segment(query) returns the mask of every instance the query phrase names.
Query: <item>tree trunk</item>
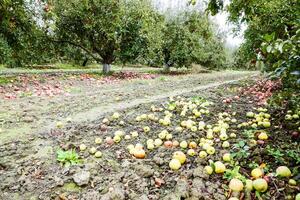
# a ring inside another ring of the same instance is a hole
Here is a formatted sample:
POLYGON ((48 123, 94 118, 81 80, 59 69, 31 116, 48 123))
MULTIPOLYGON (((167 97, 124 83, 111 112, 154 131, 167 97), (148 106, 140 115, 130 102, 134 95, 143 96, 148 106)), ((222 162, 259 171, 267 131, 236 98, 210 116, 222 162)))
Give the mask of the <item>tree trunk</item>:
POLYGON ((170 71, 170 66, 166 64, 165 64, 163 68, 163 71, 167 73, 171 72, 170 71))
POLYGON ((103 72, 104 74, 108 74, 109 73, 111 69, 111 65, 109 64, 103 64, 103 72))
POLYGON ((85 58, 85 59, 82 65, 83 66, 85 67, 87 65, 88 59, 89 58, 85 58))

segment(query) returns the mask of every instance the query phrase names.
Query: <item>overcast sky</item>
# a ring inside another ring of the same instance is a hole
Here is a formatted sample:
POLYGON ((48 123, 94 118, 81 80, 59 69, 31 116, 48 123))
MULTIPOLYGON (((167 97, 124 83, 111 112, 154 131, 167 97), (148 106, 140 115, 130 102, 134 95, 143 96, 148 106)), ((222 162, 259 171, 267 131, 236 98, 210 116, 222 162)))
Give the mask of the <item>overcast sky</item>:
MULTIPOLYGON (((233 34, 233 25, 227 22, 227 20, 228 14, 223 12, 224 13, 219 13, 218 15, 211 18, 214 23, 217 24, 222 33, 224 33, 226 38, 226 42, 228 46, 233 46, 237 47, 238 46, 242 43, 243 39, 242 35, 243 31, 242 30, 239 36, 235 36, 235 34, 233 34)), ((161 11, 163 11, 169 13, 177 12, 187 8, 187 4, 188 0, 153 0, 155 7, 156 7, 161 11)), ((195 8, 199 10, 204 10, 205 8, 205 4, 203 0, 198 0, 196 6, 192 6, 189 8, 195 8)), ((225 0, 225 4, 227 4, 229 0, 225 0)), ((245 29, 244 25, 242 29, 245 29)))

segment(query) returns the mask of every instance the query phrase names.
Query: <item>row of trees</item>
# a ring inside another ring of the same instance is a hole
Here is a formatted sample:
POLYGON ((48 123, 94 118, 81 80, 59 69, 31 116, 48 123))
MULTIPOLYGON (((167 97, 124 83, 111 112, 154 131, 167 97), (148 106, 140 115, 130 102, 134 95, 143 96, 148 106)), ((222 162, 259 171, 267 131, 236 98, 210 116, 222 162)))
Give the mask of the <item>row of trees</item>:
POLYGON ((114 62, 123 63, 137 63, 155 66, 165 66, 166 71, 171 67, 188 67, 193 63, 198 63, 210 68, 221 68, 225 60, 225 52, 222 38, 217 35, 213 25, 206 14, 199 12, 184 12, 175 17, 168 19, 153 8, 150 0, 53 0, 33 2, 22 0, 5 0, 0 2, 0 62, 14 66, 20 66, 53 62, 63 59, 86 63, 88 59, 103 64, 103 70, 106 74, 110 69, 110 65, 114 62))

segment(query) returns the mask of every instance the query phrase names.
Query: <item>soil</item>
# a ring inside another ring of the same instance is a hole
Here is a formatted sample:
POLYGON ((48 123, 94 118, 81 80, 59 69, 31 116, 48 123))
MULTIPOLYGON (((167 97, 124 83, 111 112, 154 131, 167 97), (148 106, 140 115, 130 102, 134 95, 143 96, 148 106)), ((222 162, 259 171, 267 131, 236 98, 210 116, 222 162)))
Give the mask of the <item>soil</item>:
MULTIPOLYGON (((72 93, 67 96, 62 94, 51 97, 25 97, 12 100, 1 100, 1 108, 6 110, 1 113, 2 125, 0 148, 0 199, 10 200, 57 199, 65 200, 80 199, 92 200, 96 199, 109 200, 135 199, 139 200, 148 199, 192 200, 197 199, 228 199, 225 191, 227 184, 219 175, 208 176, 203 170, 209 159, 218 160, 225 151, 220 148, 221 144, 217 144, 217 154, 209 156, 205 161, 197 156, 188 158, 186 162, 179 171, 171 171, 168 164, 172 157, 173 152, 181 149, 160 147, 152 151, 147 151, 146 159, 135 159, 126 148, 129 144, 144 143, 150 138, 155 139, 160 131, 166 128, 153 121, 135 122, 136 117, 142 114, 150 114, 150 106, 165 107, 169 97, 179 95, 186 99, 202 97, 214 103, 210 109, 210 114, 202 119, 207 123, 217 123, 217 112, 236 112, 237 124, 246 121, 245 113, 253 108, 254 103, 249 103, 249 98, 240 98, 229 105, 222 102, 224 98, 238 95, 238 88, 245 83, 236 80, 251 76, 258 74, 251 72, 218 72, 210 74, 185 75, 173 76, 160 76, 153 79, 142 80, 138 79, 120 81, 110 84, 96 84, 97 80, 88 81, 72 80, 72 93), (123 140, 117 144, 109 145, 104 142, 98 146, 94 143, 95 138, 113 137, 113 133, 118 130, 122 130, 127 134, 133 131, 139 131, 139 137, 135 139, 123 140), (75 165, 63 166, 56 160, 56 152, 59 149, 69 150, 74 148, 79 155, 81 162, 75 165), (100 158, 96 158, 87 151, 79 151, 79 144, 85 144, 88 148, 95 147, 104 155, 100 158), (119 120, 111 120, 107 126, 102 123, 105 117, 111 119, 113 112, 119 112, 121 116, 119 120), (142 133, 145 126, 150 126, 150 133, 142 133)), ((177 133, 173 131, 183 118, 176 115, 172 125, 167 128, 176 140, 198 141, 199 137, 205 137, 205 132, 192 133, 186 130, 182 133, 177 133)), ((233 125, 232 130, 239 136, 235 139, 231 139, 230 143, 238 143, 243 137, 238 131, 237 127, 233 125)), ((284 194, 280 192, 272 195, 277 199, 284 199, 284 194)), ((288 188, 288 192, 293 196, 298 189, 288 188)), ((61 84, 70 85, 70 79, 64 79, 61 84)), ((163 112, 155 112, 156 116, 163 117, 163 112)))

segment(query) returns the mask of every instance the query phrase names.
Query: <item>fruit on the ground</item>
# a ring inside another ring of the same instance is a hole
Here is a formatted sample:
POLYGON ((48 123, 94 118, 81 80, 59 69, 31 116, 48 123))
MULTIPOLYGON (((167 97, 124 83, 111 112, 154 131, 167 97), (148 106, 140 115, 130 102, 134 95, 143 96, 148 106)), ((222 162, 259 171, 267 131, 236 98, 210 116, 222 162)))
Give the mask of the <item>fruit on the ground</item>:
POLYGON ((246 190, 248 191, 252 191, 253 189, 253 181, 249 179, 247 179, 245 185, 246 190))
POLYGON ((168 135, 168 131, 164 130, 162 131, 158 134, 158 137, 163 140, 164 138, 165 140, 167 133, 168 135))
POLYGON ((209 175, 211 175, 213 172, 213 168, 210 166, 205 166, 205 168, 204 168, 206 173, 209 175))
POLYGON ((295 198, 295 200, 300 200, 300 193, 298 193, 295 198))
POLYGON ((255 114, 252 112, 247 112, 246 115, 247 117, 252 118, 253 118, 255 114))
POLYGON ((289 168, 285 166, 281 166, 277 168, 276 171, 276 175, 280 177, 289 177, 291 176, 291 172, 289 168))
POLYGON ((256 191, 261 192, 265 192, 268 188, 268 184, 266 180, 261 178, 257 179, 253 181, 253 186, 256 191))
POLYGON ((231 144, 227 141, 224 141, 222 144, 223 149, 224 148, 228 148, 230 145, 231 144))
POLYGON ((236 138, 236 134, 235 133, 231 133, 230 136, 232 138, 236 138))
POLYGON ((94 156, 97 158, 103 157, 102 156, 102 152, 98 151, 97 151, 94 156))
POLYGON ((240 200, 236 197, 232 197, 227 200, 240 200))
POLYGON ((164 144, 165 147, 168 148, 172 148, 173 144, 173 142, 171 141, 165 141, 164 144))
POLYGON ((143 128, 144 132, 147 133, 150 131, 150 127, 146 126, 144 127, 143 128))
POLYGON ((130 150, 135 148, 133 144, 131 144, 127 146, 127 149, 130 150))
POLYGON ((143 149, 143 145, 141 143, 137 143, 135 146, 135 149, 143 149))
POLYGON ((222 162, 218 161, 214 163, 215 167, 215 172, 218 173, 224 173, 226 169, 226 167, 222 162))
POLYGON ((175 159, 179 160, 181 164, 184 164, 186 160, 186 156, 183 152, 179 151, 177 151, 173 153, 173 159, 175 159))
POLYGON ((206 151, 207 151, 207 153, 211 155, 215 153, 215 148, 210 146, 209 146, 206 151))
POLYGON ((57 128, 62 128, 63 127, 63 123, 61 122, 57 122, 56 125, 57 128))
POLYGON ((100 138, 95 138, 95 143, 97 144, 101 144, 102 143, 102 139, 100 138))
POLYGON ((200 151, 199 156, 201 158, 206 158, 207 157, 207 153, 204 151, 200 151))
POLYGON ((231 160, 231 154, 229 153, 227 153, 223 155, 223 161, 228 162, 231 160))
POLYGON ((106 137, 105 140, 108 145, 112 145, 114 142, 114 140, 110 137, 106 137))
POLYGON ((113 112, 112 118, 114 119, 118 119, 120 116, 120 114, 116 112, 114 114, 113 112))
POLYGON ((158 138, 159 139, 155 139, 154 141, 154 145, 157 147, 161 146, 163 143, 163 141, 162 140, 158 138))
POLYGON ((296 180, 293 179, 289 179, 289 183, 288 181, 289 185, 296 186, 297 184, 296 180))
POLYGON ((180 147, 184 149, 187 148, 188 144, 186 141, 182 141, 181 143, 180 141, 180 147))
POLYGON ((179 146, 179 142, 176 140, 174 140, 173 143, 173 147, 178 147, 179 146))
POLYGON ((194 149, 189 149, 187 153, 189 156, 195 156, 196 153, 194 149))
POLYGON ((179 160, 177 159, 172 159, 169 164, 169 167, 173 170, 178 170, 181 166, 181 164, 179 160))
POLYGON ((261 168, 256 168, 251 171, 251 176, 255 178, 258 178, 263 176, 263 172, 261 168))
POLYGON ((103 124, 109 124, 109 120, 106 118, 105 117, 102 121, 103 124))
POLYGON ((121 137, 119 135, 115 135, 113 138, 113 140, 115 143, 119 143, 121 141, 121 137))
POLYGON ((85 151, 87 148, 85 144, 81 144, 79 148, 80 148, 80 151, 85 151))
POLYGON ((115 136, 123 137, 125 133, 121 130, 119 130, 115 132, 114 135, 115 136))
POLYGON ((243 190, 244 186, 241 180, 234 178, 230 181, 229 186, 229 187, 232 191, 236 192, 239 192, 243 190))
POLYGON ((131 139, 131 136, 129 135, 125 135, 124 139, 129 140, 131 139))
POLYGON ((95 154, 97 150, 95 147, 93 147, 89 149, 89 153, 91 154, 95 154))
POLYGON ((266 132, 262 132, 258 135, 258 139, 261 140, 267 140, 268 138, 268 136, 266 132))
POLYGON ((223 134, 219 134, 221 135, 219 136, 222 141, 223 139, 223 141, 228 139, 228 135, 225 133, 221 133, 223 134))
POLYGON ((131 131, 131 136, 134 137, 138 137, 138 132, 137 131, 133 131, 132 133, 131 131))
POLYGON ((135 148, 134 153, 134 157, 139 158, 137 159, 141 159, 145 158, 146 154, 144 150, 143 149, 139 149, 135 148))
POLYGON ((189 143, 189 148, 192 149, 196 148, 197 147, 197 143, 192 141, 192 142, 189 143))
POLYGON ((169 140, 173 138, 172 134, 167 134, 166 136, 166 140, 169 140))
POLYGON ((176 127, 175 130, 177 132, 182 132, 183 130, 183 128, 181 127, 176 127))
POLYGON ((272 125, 271 124, 270 122, 266 122, 264 121, 262 125, 266 128, 268 128, 272 125))
POLYGON ((211 132, 207 132, 207 136, 206 134, 207 139, 213 139, 214 137, 213 133, 211 132))

